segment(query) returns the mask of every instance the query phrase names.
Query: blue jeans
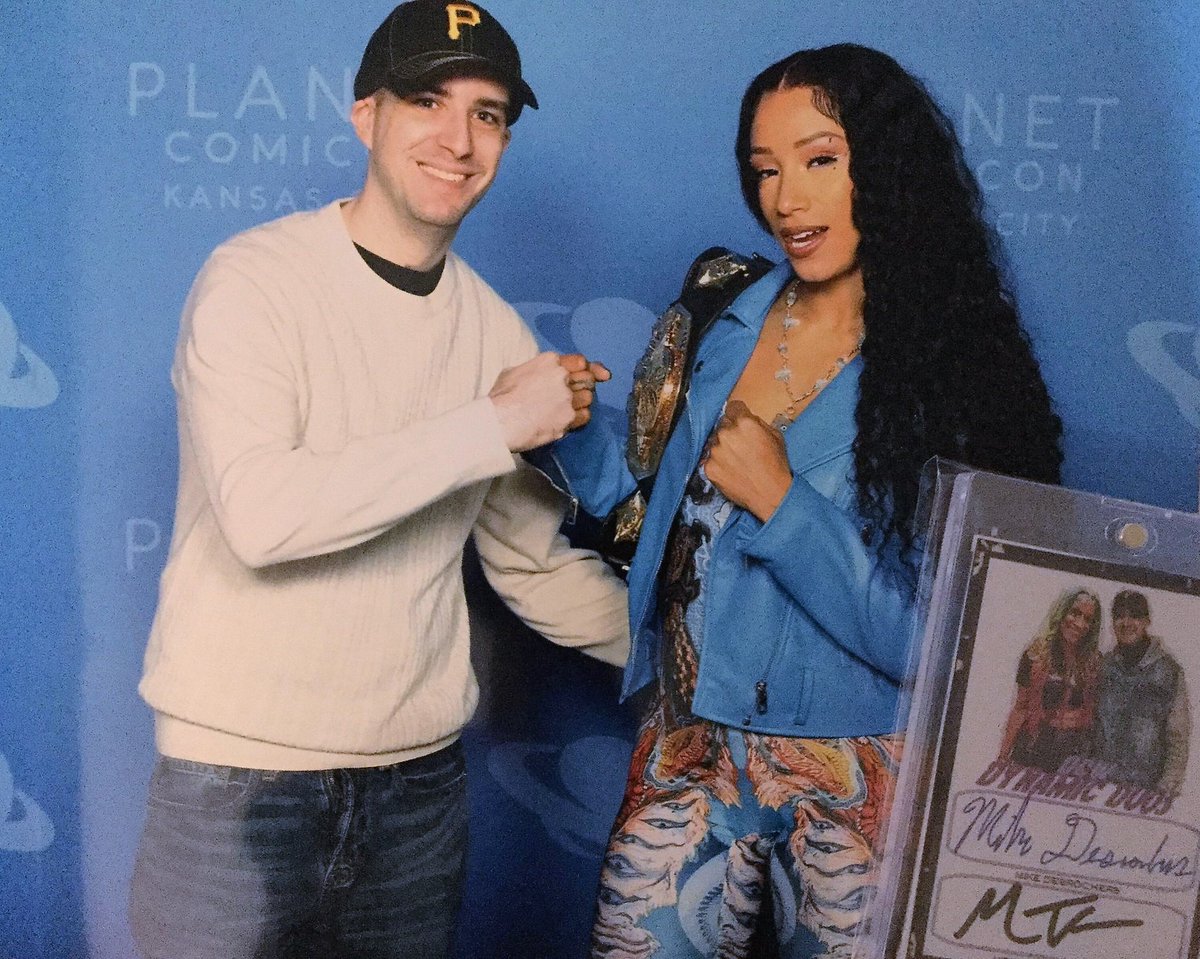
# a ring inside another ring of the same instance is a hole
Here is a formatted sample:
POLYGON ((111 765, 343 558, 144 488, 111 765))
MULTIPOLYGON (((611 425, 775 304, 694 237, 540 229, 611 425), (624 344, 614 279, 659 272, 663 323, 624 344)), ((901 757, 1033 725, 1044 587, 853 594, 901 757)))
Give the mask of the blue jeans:
POLYGON ((460 901, 466 849, 467 808, 463 751, 457 742, 437 753, 392 766, 305 772, 252 771, 160 757, 151 780, 147 818, 131 887, 131 920, 135 941, 146 959, 438 959, 448 955, 460 901))

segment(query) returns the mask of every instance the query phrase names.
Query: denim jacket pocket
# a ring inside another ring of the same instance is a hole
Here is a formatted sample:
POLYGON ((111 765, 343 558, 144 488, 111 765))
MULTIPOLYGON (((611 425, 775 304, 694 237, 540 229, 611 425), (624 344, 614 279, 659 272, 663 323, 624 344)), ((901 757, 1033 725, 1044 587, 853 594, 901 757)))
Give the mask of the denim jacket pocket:
POLYGON ((795 606, 789 604, 785 610, 778 643, 771 652, 763 678, 757 685, 758 704, 763 716, 778 733, 785 734, 789 724, 804 724, 811 710, 813 685, 813 670, 804 664, 808 658, 806 652, 808 645, 804 636, 803 615, 795 606))
POLYGON ((793 722, 799 725, 804 723, 808 720, 812 705, 813 673, 811 669, 804 668, 799 670, 796 682, 799 688, 799 697, 793 715, 793 722))
POLYGON ((798 623, 801 617, 791 609, 787 618, 787 632, 779 650, 773 658, 766 679, 767 687, 774 692, 777 702, 773 704, 774 725, 789 724, 802 725, 808 720, 812 705, 814 680, 812 668, 802 664, 806 658, 804 651, 807 645, 799 634, 798 623))

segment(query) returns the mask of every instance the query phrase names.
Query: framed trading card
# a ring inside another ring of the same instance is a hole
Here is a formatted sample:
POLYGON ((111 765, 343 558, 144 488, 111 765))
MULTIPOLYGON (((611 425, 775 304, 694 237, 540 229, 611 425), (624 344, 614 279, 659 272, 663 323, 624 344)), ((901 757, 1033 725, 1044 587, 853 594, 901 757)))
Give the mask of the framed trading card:
POLYGON ((984 956, 1083 959, 1193 959, 1197 956, 1197 864, 1200 860, 1200 755, 1192 755, 1196 736, 1187 694, 1200 682, 1200 581, 1189 577, 975 534, 971 540, 956 651, 920 837, 905 942, 899 954, 916 959, 979 959, 984 956))

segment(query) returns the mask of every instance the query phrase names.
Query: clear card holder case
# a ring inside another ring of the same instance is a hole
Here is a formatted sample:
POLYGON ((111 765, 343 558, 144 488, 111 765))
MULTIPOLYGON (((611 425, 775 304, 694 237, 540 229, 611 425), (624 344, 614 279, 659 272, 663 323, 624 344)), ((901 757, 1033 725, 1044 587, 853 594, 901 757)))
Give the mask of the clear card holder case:
POLYGON ((855 942, 855 957, 917 959, 1195 959, 1200 953, 1196 917, 1200 852, 1200 765, 1188 695, 1200 680, 1200 517, 933 462, 924 483, 925 553, 918 590, 919 624, 902 712, 907 714, 905 757, 897 787, 869 929, 855 942))

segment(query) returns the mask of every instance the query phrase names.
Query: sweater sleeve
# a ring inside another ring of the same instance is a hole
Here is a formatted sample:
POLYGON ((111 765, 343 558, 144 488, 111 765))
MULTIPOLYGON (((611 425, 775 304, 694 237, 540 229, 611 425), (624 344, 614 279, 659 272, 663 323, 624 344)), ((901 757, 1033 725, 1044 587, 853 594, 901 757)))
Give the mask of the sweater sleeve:
POLYGON ((451 491, 513 471, 514 465, 490 399, 482 397, 430 419, 413 422, 392 432, 354 437, 338 449, 315 449, 306 444, 298 374, 302 361, 298 348, 288 351, 285 317, 251 279, 237 271, 210 264, 201 274, 187 302, 172 376, 178 396, 181 442, 189 444, 223 535, 236 557, 254 568, 337 551, 370 539, 451 491))
POLYGON ((741 544, 746 555, 762 562, 782 587, 841 647, 900 683, 907 667, 908 645, 914 621, 914 595, 897 564, 881 562, 875 549, 864 542, 862 533, 851 517, 822 495, 803 476, 796 476, 783 501, 764 525, 750 516, 741 544))
POLYGON ((473 532, 485 577, 510 608, 533 629, 557 644, 575 647, 589 655, 614 665, 624 665, 629 649, 628 605, 625 586, 594 552, 573 548, 559 532, 566 502, 540 472, 523 463, 516 471, 494 480, 473 532))

